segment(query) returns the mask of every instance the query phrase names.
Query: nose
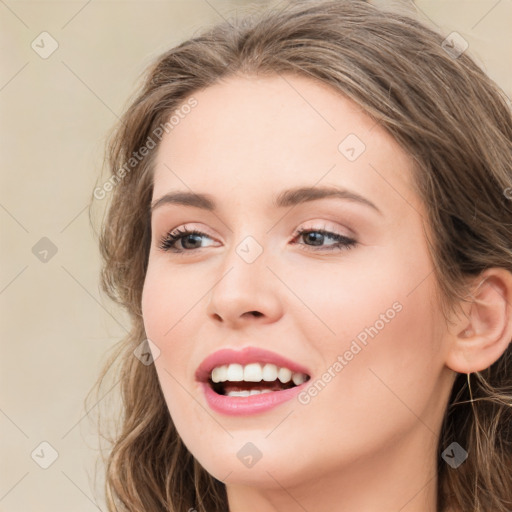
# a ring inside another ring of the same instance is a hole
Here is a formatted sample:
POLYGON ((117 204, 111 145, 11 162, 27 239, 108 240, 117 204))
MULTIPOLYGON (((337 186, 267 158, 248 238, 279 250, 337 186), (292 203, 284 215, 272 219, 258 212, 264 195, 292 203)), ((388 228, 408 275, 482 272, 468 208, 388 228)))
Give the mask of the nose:
POLYGON ((246 262, 234 249, 227 259, 212 288, 208 308, 208 316, 218 323, 234 329, 241 328, 252 323, 265 324, 277 321, 283 315, 282 285, 271 270, 267 266, 268 262, 264 252, 253 262, 246 262))

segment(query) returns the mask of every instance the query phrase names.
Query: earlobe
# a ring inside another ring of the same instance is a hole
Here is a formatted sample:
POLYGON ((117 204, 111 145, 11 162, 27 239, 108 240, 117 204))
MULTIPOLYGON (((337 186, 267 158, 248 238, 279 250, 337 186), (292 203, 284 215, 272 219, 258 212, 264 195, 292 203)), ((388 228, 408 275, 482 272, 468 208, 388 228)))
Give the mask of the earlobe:
POLYGON ((507 349, 512 339, 512 274, 504 268, 493 268, 485 271, 476 278, 470 296, 470 301, 463 306, 464 317, 456 319, 449 333, 450 338, 446 364, 450 369, 460 373, 470 373, 484 370, 496 362, 507 349))

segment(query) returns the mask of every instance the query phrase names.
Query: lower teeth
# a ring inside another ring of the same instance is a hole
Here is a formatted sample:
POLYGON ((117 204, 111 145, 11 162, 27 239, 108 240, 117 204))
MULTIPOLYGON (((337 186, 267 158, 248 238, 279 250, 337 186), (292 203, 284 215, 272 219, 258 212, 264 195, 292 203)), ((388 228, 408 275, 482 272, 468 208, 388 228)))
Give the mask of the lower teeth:
POLYGON ((267 389, 263 389, 265 390, 254 390, 248 391, 250 390, 240 391, 231 391, 226 394, 226 396, 235 397, 245 397, 249 396, 254 395, 273 392, 274 391, 267 389))

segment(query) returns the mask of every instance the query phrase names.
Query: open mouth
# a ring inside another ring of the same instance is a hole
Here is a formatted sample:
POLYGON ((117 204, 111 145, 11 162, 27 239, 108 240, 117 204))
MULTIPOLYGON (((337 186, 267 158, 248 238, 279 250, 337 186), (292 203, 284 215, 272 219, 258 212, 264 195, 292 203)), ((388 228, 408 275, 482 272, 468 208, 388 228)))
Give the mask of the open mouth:
POLYGON ((234 397, 245 397, 259 394, 283 391, 300 385, 309 380, 310 376, 303 373, 293 372, 289 369, 285 367, 279 367, 273 364, 252 363, 247 365, 233 364, 215 367, 212 371, 208 382, 213 391, 220 395, 234 397))

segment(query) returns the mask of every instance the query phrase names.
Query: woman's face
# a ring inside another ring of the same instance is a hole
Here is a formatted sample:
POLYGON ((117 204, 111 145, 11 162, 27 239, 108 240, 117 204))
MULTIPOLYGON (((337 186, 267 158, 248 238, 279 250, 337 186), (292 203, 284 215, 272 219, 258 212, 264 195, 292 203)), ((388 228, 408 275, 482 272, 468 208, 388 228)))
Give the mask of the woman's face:
POLYGON ((445 367, 445 325, 435 297, 435 280, 422 225, 425 209, 412 187, 412 162, 391 136, 350 101, 329 88, 302 76, 234 77, 192 95, 197 102, 162 139, 155 164, 152 222, 152 242, 143 294, 143 317, 147 336, 153 343, 156 369, 172 420, 188 449, 209 473, 230 485, 250 485, 271 488, 299 486, 313 476, 325 478, 346 471, 383 471, 393 462, 408 476, 418 467, 434 467, 437 434, 451 383, 451 372, 445 367), (180 235, 188 229, 199 233, 163 243, 169 232, 180 235), (217 394, 207 382, 215 365, 214 377, 230 381, 216 384, 217 394), (239 390, 255 391, 275 390, 236 397, 239 390), (206 195, 208 200, 192 200, 184 194, 206 195), (323 195, 323 189, 338 190, 337 195, 323 195), (303 373, 310 379, 300 385, 303 373))

